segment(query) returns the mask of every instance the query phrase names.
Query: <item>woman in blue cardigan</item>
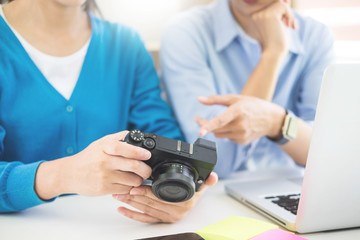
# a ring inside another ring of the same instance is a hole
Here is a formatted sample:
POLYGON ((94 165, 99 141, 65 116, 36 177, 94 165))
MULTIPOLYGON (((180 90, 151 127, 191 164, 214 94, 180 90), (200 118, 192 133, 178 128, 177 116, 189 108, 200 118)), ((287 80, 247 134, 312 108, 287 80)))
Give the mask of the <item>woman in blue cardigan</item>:
MULTIPOLYGON (((151 59, 138 35, 126 27, 101 20, 88 13, 96 4, 92 0, 15 0, 2 5, 0 21, 0 212, 18 211, 51 201, 61 194, 73 193, 91 196, 111 194, 116 198, 138 208, 142 213, 121 207, 117 210, 124 215, 142 222, 175 222, 185 215, 204 192, 206 187, 188 202, 173 204, 161 201, 153 196, 148 187, 140 186, 143 180, 150 176, 151 168, 143 162, 152 156, 149 151, 119 141, 128 133, 123 130, 136 128, 146 132, 151 132, 173 138, 182 139, 181 133, 168 105, 161 99, 158 79, 151 59), (150 201, 152 206, 146 206, 150 201)), ((211 175, 206 185, 216 184, 216 175, 211 175)))

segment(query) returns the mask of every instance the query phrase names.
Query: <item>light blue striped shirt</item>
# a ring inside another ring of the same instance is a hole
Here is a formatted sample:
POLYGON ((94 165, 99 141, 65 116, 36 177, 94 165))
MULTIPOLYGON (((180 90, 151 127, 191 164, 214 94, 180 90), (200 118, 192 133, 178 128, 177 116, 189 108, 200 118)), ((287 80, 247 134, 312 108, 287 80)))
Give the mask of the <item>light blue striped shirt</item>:
MULTIPOLYGON (((235 21, 231 13, 228 0, 220 0, 210 5, 194 8, 176 17, 165 29, 162 41, 161 53, 162 73, 169 100, 174 109, 183 131, 188 141, 193 142, 198 137, 199 127, 194 120, 195 115, 208 119, 218 115, 226 109, 222 106, 204 106, 197 101, 198 96, 237 94, 241 92, 243 87, 257 65, 261 56, 261 48, 258 42, 246 34, 242 28, 235 21)), ((287 29, 290 42, 289 51, 282 65, 273 99, 273 102, 293 111, 297 116, 310 123, 314 120, 319 90, 324 69, 334 60, 333 47, 333 37, 328 28, 312 19, 295 13, 298 24, 298 30, 287 29)), ((231 172, 243 169, 257 169, 296 166, 295 162, 276 144, 263 137, 247 145, 236 144, 227 139, 216 139, 211 133, 206 138, 217 141, 218 151, 218 163, 215 170, 221 177, 227 177, 231 172)))

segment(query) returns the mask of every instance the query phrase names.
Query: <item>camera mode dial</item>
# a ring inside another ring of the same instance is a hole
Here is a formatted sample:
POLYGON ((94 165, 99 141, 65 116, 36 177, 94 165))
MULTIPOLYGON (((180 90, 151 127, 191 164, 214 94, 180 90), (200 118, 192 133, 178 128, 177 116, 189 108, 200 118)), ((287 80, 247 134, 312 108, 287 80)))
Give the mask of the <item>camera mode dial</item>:
POLYGON ((140 132, 142 131, 136 130, 131 130, 129 134, 130 138, 130 140, 134 141, 135 142, 140 142, 144 140, 144 133, 140 132))

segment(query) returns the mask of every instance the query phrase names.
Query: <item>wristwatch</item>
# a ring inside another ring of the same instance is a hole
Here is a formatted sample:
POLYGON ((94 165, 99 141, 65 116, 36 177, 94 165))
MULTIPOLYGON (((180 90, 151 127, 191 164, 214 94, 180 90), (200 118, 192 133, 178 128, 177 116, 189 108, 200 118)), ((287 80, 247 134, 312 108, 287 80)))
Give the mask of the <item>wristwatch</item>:
POLYGON ((284 123, 281 130, 282 134, 281 139, 267 138, 274 142, 281 145, 287 143, 287 142, 296 138, 298 127, 298 118, 290 111, 286 109, 285 108, 286 114, 284 122, 284 123))

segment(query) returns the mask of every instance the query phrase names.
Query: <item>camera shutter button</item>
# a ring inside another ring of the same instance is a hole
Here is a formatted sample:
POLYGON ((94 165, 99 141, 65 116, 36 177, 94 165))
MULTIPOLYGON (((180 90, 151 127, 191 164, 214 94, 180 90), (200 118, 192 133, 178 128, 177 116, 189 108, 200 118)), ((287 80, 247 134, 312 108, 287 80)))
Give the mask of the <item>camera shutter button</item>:
POLYGON ((150 138, 146 138, 143 142, 143 146, 150 150, 154 149, 156 144, 154 139, 150 138))

